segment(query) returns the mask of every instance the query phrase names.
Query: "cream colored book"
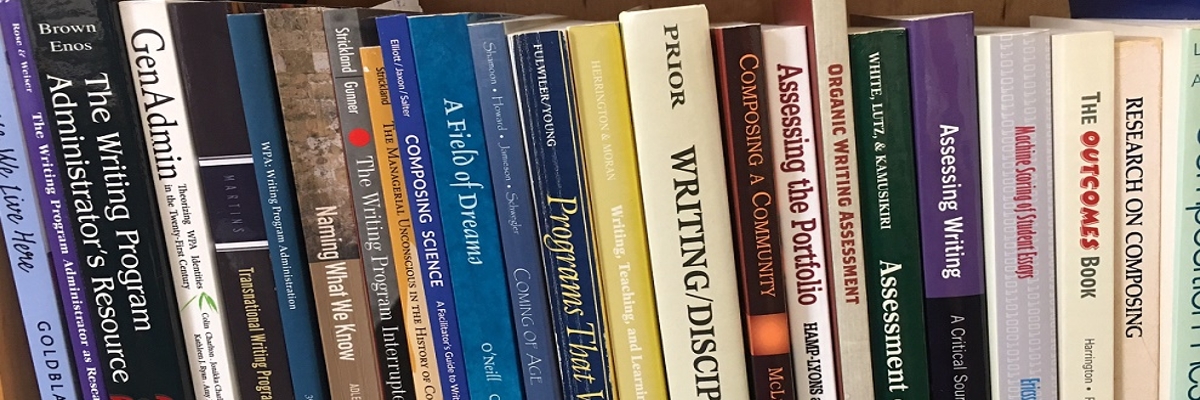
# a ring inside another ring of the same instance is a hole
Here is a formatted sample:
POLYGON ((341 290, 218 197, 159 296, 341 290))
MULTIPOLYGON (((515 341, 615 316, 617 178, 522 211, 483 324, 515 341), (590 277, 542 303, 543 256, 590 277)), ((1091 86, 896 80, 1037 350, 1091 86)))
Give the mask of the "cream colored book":
POLYGON ((1160 264, 1159 243, 1160 209, 1152 205, 1162 189, 1160 156, 1162 149, 1161 113, 1162 109, 1162 39, 1152 37, 1122 37, 1117 38, 1115 46, 1116 58, 1115 111, 1122 140, 1117 141, 1119 168, 1122 184, 1119 188, 1117 211, 1119 218, 1118 259, 1124 267, 1119 269, 1115 306, 1117 311, 1115 353, 1117 366, 1115 384, 1116 397, 1124 399, 1157 398, 1159 377, 1159 310, 1160 264))
POLYGON ((749 396, 747 370, 732 241, 730 208, 717 103, 712 49, 710 43, 708 14, 703 5, 624 12, 620 17, 643 205, 647 223, 647 234, 670 399, 735 399, 749 396))
POLYGON ((1195 49, 1200 43, 1200 25, 1193 21, 1081 20, 1040 17, 1032 17, 1031 22, 1034 26, 1112 31, 1119 35, 1151 37, 1162 39, 1161 136, 1162 148, 1158 160, 1161 186, 1157 194, 1151 193, 1149 207, 1157 207, 1160 214, 1158 249, 1161 264, 1169 267, 1160 271, 1162 278, 1158 291, 1159 305, 1159 400, 1187 399, 1193 387, 1192 365, 1200 362, 1200 340, 1196 339, 1200 325, 1200 314, 1193 313, 1192 296, 1198 293, 1191 282, 1200 279, 1200 269, 1193 257, 1200 249, 1193 237, 1200 228, 1200 219, 1196 218, 1197 209, 1196 188, 1200 187, 1200 168, 1195 161, 1200 157, 1200 144, 1195 133, 1200 130, 1200 114, 1194 111, 1200 104, 1200 54, 1195 49))
POLYGON ((1054 140, 1055 220, 1059 372, 1060 398, 1070 400, 1098 400, 1113 399, 1114 358, 1114 310, 1115 272, 1120 264, 1115 247, 1117 235, 1116 198, 1119 186, 1116 174, 1116 162, 1119 138, 1114 125, 1114 45, 1112 31, 1052 31, 1051 42, 1052 99, 1054 140))

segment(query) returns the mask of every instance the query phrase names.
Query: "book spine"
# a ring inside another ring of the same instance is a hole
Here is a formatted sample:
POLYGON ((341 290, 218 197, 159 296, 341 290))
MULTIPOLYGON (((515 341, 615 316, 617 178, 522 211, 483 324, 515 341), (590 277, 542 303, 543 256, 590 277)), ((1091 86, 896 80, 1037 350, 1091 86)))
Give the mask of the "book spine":
POLYGON ((616 388, 614 398, 667 399, 667 388, 654 295, 638 171, 619 26, 613 22, 568 28, 568 40, 580 125, 580 140, 583 150, 594 218, 601 285, 607 314, 616 388))
POLYGON ((180 74, 183 78, 183 95, 202 192, 215 252, 215 264, 225 299, 230 299, 226 311, 234 369, 238 379, 238 390, 243 398, 295 397, 284 341, 279 302, 273 294, 276 290, 266 223, 260 198, 248 128, 243 118, 227 118, 244 113, 227 19, 228 7, 225 3, 183 3, 168 5, 180 74))
POLYGON ((312 277, 327 374, 332 398, 378 399, 382 397, 382 385, 375 350, 368 296, 348 172, 340 134, 333 79, 327 59, 321 60, 321 50, 326 49, 322 11, 318 8, 299 8, 287 10, 265 10, 265 18, 296 189, 309 266, 312 277))
POLYGON ((1195 339, 1200 331, 1200 316, 1189 299, 1200 295, 1200 290, 1190 283, 1200 279, 1200 261, 1192 258, 1200 249, 1193 239, 1200 230, 1200 203, 1193 198, 1195 190, 1200 187, 1200 166, 1195 165, 1194 160, 1200 159, 1200 139, 1194 134, 1200 130, 1200 118, 1190 111, 1200 103, 1200 88, 1192 83, 1200 78, 1200 54, 1194 51, 1200 44, 1200 29, 1187 29, 1182 39, 1183 47, 1163 51, 1182 51, 1182 76, 1163 76, 1164 88, 1173 86, 1181 88, 1180 111, 1180 129, 1172 134, 1171 144, 1164 140, 1163 153, 1163 188, 1174 188, 1164 194, 1162 212, 1175 214, 1178 218, 1169 218, 1164 213, 1162 242, 1172 241, 1171 252, 1164 252, 1162 257, 1171 257, 1171 261, 1163 264, 1175 266, 1173 276, 1163 280, 1173 284, 1163 285, 1160 298, 1164 314, 1160 353, 1167 359, 1161 369, 1161 398, 1178 398, 1189 395, 1193 385, 1190 376, 1192 367, 1200 362, 1200 340, 1195 339))
POLYGON ((576 399, 594 398, 609 399, 613 396, 612 364, 609 355, 608 327, 601 298, 589 198, 581 150, 570 68, 564 32, 553 30, 514 35, 511 40, 515 76, 519 87, 517 94, 522 108, 521 117, 538 220, 537 225, 541 238, 543 267, 549 272, 550 301, 559 353, 565 398, 576 399))
POLYGON ((175 290, 185 337, 204 337, 203 341, 185 340, 193 380, 201 383, 194 388, 198 397, 237 398, 239 376, 234 374, 230 319, 235 313, 226 312, 223 287, 236 283, 217 266, 195 148, 190 141, 194 133, 187 114, 177 53, 165 2, 128 2, 119 4, 132 76, 139 77, 133 82, 137 91, 147 156, 154 166, 155 188, 159 201, 159 213, 165 240, 169 243, 168 258, 176 285, 175 290))
POLYGON ((647 221, 677 221, 673 224, 646 224, 660 328, 664 326, 662 344, 671 399, 702 399, 750 394, 738 301, 737 276, 733 256, 730 209, 717 108, 717 99, 707 12, 703 5, 623 13, 620 18, 626 61, 643 203, 647 221))
MULTIPOLYGON (((51 254, 42 222, 47 216, 40 210, 35 180, 19 107, 17 95, 22 89, 13 85, 15 78, 21 80, 19 54, 11 41, 0 42, 0 54, 5 54, 10 62, 0 64, 0 156, 0 193, 4 196, 5 210, 0 214, 7 259, 12 272, 4 272, 16 293, 9 295, 19 303, 8 306, 18 313, 24 325, 20 336, 25 336, 28 347, 25 358, 33 360, 31 366, 36 382, 21 383, 35 389, 42 398, 80 399, 79 377, 73 369, 63 310, 56 296, 56 283, 53 277, 51 254)), ((6 376, 6 384, 15 387, 21 386, 6 376)), ((14 348, 22 348, 23 342, 5 344, 14 348)), ((20 328, 9 326, 4 329, 16 331, 20 328)))
POLYGON ((284 337, 289 372, 292 378, 292 391, 297 399, 326 400, 329 392, 324 373, 323 359, 320 354, 319 332, 315 315, 312 287, 299 226, 295 193, 279 108, 279 97, 274 80, 264 16, 260 14, 227 15, 230 37, 239 38, 231 41, 242 106, 253 158, 262 213, 267 225, 267 245, 270 251, 276 295, 284 337))
POLYGON ((398 138, 394 123, 391 99, 387 84, 389 76, 385 67, 381 47, 375 46, 361 48, 366 97, 369 103, 373 129, 376 134, 376 156, 381 166, 383 200, 387 211, 393 256, 396 261, 398 275, 404 276, 400 301, 405 320, 406 338, 411 347, 408 356, 413 367, 414 391, 422 394, 426 398, 440 398, 443 394, 439 372, 436 366, 436 352, 433 347, 427 301, 423 284, 424 278, 418 271, 419 259, 416 252, 417 238, 414 234, 412 215, 408 203, 408 194, 404 179, 398 138))
POLYGON ((479 102, 485 108, 483 129, 486 137, 493 187, 497 200, 497 213, 501 221, 500 232, 508 278, 511 310, 517 320, 518 348, 521 358, 525 393, 527 397, 548 400, 562 399, 563 393, 561 376, 541 367, 559 363, 555 350, 546 273, 543 269, 526 153, 521 129, 512 59, 504 21, 488 23, 471 24, 469 30, 479 102))
MULTIPOLYGON (((7 398, 26 398, 31 399, 40 397, 39 383, 31 360, 30 347, 23 345, 26 341, 26 330, 21 327, 0 330, 0 342, 11 345, 0 347, 0 376, 0 397, 7 398)), ((7 268, 0 268, 0 320, 9 321, 14 321, 22 319, 17 289, 14 280, 13 271, 7 268)), ((8 246, 2 242, 4 237, 0 237, 0 258, 8 258, 8 246)), ((78 398, 78 394, 73 397, 78 398)))
POLYGON ((129 76, 115 5, 107 1, 75 0, 48 4, 23 3, 30 26, 38 27, 30 32, 47 111, 53 114, 50 131, 57 140, 59 171, 52 171, 68 178, 64 184, 70 200, 70 220, 76 221, 76 244, 86 267, 80 274, 59 277, 87 287, 84 297, 96 307, 90 310, 96 350, 93 356, 103 366, 89 375, 89 379, 104 379, 108 397, 152 398, 159 395, 181 400, 195 398, 185 344, 193 340, 184 338, 173 282, 160 222, 153 210, 158 209, 147 155, 149 149, 143 140, 129 76), (137 351, 148 347, 156 351, 137 351))
POLYGON ((1161 122, 1162 94, 1162 39, 1123 39, 1116 40, 1114 71, 1117 77, 1115 87, 1116 113, 1123 116, 1121 127, 1125 141, 1116 141, 1121 156, 1118 160, 1124 174, 1124 184, 1120 190, 1118 216, 1121 258, 1125 266, 1115 303, 1121 317, 1116 322, 1118 335, 1115 344, 1115 393, 1118 398, 1158 398, 1160 310, 1158 297, 1161 280, 1159 247, 1151 245, 1161 241, 1156 228, 1161 224, 1160 208, 1147 206, 1153 195, 1162 193, 1161 178, 1162 127, 1161 122))
POLYGON ((922 262, 924 271, 926 326, 932 399, 948 399, 957 396, 987 396, 990 392, 988 366, 982 214, 978 132, 974 32, 972 15, 965 13, 901 22, 908 31, 910 73, 914 82, 926 82, 911 87, 914 145, 916 159, 922 262))
POLYGON ((471 62, 470 45, 467 24, 476 14, 450 15, 412 17, 409 22, 412 42, 430 45, 413 47, 415 64, 424 96, 422 98, 434 172, 443 178, 436 181, 443 225, 446 229, 446 247, 451 250, 448 261, 453 277, 465 359, 466 375, 473 398, 521 398, 522 391, 513 318, 508 312, 494 312, 496 305, 508 303, 508 291, 499 241, 500 236, 483 132, 481 114, 471 62))
MULTIPOLYGON (((64 376, 74 374, 82 399, 95 400, 107 399, 108 394, 94 337, 92 317, 94 312, 90 292, 80 276, 83 272, 74 232, 75 226, 70 216, 59 167, 58 152, 51 135, 35 51, 22 3, 18 1, 0 2, 0 21, 3 25, 5 45, 9 50, 8 61, 12 67, 14 89, 21 115, 21 125, 24 130, 26 151, 30 161, 36 165, 31 169, 34 181, 42 183, 41 190, 36 191, 43 229, 47 237, 55 238, 53 243, 47 243, 52 264, 50 275, 58 290, 41 292, 47 294, 57 294, 65 324, 61 334, 71 342, 60 341, 70 352, 71 361, 57 363, 64 376)), ((46 334, 53 335, 53 325, 44 328, 46 334)), ((69 390, 60 390, 65 397, 69 390)))
POLYGON ((423 276, 428 308, 432 318, 430 323, 437 327, 434 333, 435 353, 444 399, 469 399, 469 384, 461 367, 465 361, 451 271, 447 266, 449 261, 438 198, 437 181, 431 160, 430 143, 426 129, 421 92, 418 83, 417 71, 413 63, 413 45, 407 16, 399 15, 376 19, 381 42, 385 44, 389 57, 389 78, 388 82, 397 134, 403 144, 401 154, 409 207, 412 211, 416 235, 421 238, 417 250, 420 272, 423 276))
POLYGON ((1114 56, 1113 33, 1097 32, 1055 34, 1052 38, 1053 129, 1058 139, 1054 142, 1055 206, 1059 356, 1060 398, 1068 399, 1113 398, 1113 329, 1094 329, 1114 326, 1114 271, 1105 265, 1112 265, 1115 255, 1116 213, 1115 188, 1105 186, 1114 182, 1116 145, 1113 114, 1114 56))
POLYGON ((796 398, 787 315, 787 303, 776 286, 784 281, 780 266, 779 213, 774 197, 775 181, 771 140, 763 140, 764 131, 770 132, 763 114, 769 114, 763 102, 766 95, 763 75, 762 39, 760 27, 755 24, 727 28, 714 28, 712 32, 726 163, 732 206, 734 245, 741 288, 741 304, 746 334, 753 394, 758 399, 792 399, 796 398))
POLYGON ((388 214, 382 199, 379 163, 375 153, 376 138, 369 108, 365 101, 363 69, 359 49, 365 46, 378 45, 378 37, 373 19, 360 9, 333 9, 324 12, 326 41, 333 77, 346 162, 349 169, 364 263, 364 271, 368 284, 370 309, 373 315, 373 332, 385 397, 391 399, 408 399, 415 395, 411 361, 408 357, 398 357, 397 354, 409 354, 409 346, 406 336, 405 319, 400 312, 400 289, 395 260, 392 253, 388 214))
POLYGON ((832 290, 838 383, 839 392, 845 400, 873 399, 876 391, 872 374, 866 372, 872 368, 871 348, 868 309, 863 287, 865 280, 863 253, 862 224, 858 165, 852 100, 847 95, 852 87, 847 30, 848 26, 846 0, 795 0, 775 2, 778 22, 806 26, 809 56, 810 81, 816 106, 814 136, 818 144, 821 197, 825 215, 823 230, 826 238, 838 238, 827 243, 827 253, 831 255, 829 274, 832 290))
POLYGON ((864 229, 865 257, 876 398, 903 399, 930 399, 929 374, 925 322, 921 238, 913 233, 919 231, 917 178, 910 96, 907 37, 903 30, 891 29, 850 35, 851 75, 854 82, 852 95, 857 109, 858 162, 861 170, 872 171, 861 175, 864 229))
POLYGON ((1050 104, 1050 46, 1048 33, 982 35, 977 38, 980 115, 980 137, 985 249, 990 337, 992 399, 1052 396, 1057 393, 1057 369, 1054 289, 1055 285, 1053 145, 1050 104))
POLYGON ((780 249, 784 267, 789 272, 784 274, 788 305, 788 320, 791 330, 792 358, 797 389, 799 397, 812 400, 831 400, 839 398, 836 382, 833 324, 827 266, 826 240, 821 231, 824 220, 818 185, 820 178, 814 129, 809 63, 805 27, 763 29, 763 44, 767 70, 775 71, 775 84, 766 85, 769 102, 772 150, 774 156, 775 196, 779 201, 780 237, 784 244, 780 249))

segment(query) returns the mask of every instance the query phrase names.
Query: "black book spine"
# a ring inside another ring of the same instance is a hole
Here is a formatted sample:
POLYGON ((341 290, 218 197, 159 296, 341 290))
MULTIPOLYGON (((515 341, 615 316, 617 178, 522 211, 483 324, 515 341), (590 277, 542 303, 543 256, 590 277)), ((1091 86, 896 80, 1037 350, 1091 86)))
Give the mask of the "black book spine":
POLYGON ((93 327, 102 367, 99 379, 104 379, 111 399, 194 399, 175 296, 159 219, 146 152, 136 108, 114 2, 106 0, 62 0, 51 2, 28 0, 24 2, 44 96, 64 182, 79 253, 85 267, 80 270, 88 301, 92 305, 93 327))
POLYGON ((216 254, 217 273, 224 300, 238 393, 245 399, 294 398, 283 333, 272 262, 248 129, 243 115, 243 107, 226 15, 232 12, 231 3, 217 2, 171 3, 168 8, 184 90, 184 102, 192 133, 191 138, 197 157, 204 200, 216 254))
POLYGON ((374 17, 392 13, 384 11, 357 9, 339 9, 324 11, 326 40, 336 97, 344 151, 350 176, 364 265, 364 273, 368 286, 376 350, 385 397, 389 399, 415 399, 412 367, 406 335, 405 319, 401 311, 401 287, 397 275, 397 264, 393 257, 387 212, 384 208, 380 164, 376 157, 376 139, 365 93, 366 89, 359 48, 378 45, 378 36, 374 17))

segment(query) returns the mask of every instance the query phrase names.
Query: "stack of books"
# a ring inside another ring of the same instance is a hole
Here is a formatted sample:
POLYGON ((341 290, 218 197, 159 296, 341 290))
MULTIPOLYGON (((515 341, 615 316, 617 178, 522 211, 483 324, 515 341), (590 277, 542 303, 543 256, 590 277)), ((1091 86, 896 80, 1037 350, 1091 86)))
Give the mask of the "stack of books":
POLYGON ((611 23, 485 13, 410 15, 379 9, 333 9, 265 3, 65 0, 0 2, 0 34, 7 63, 0 64, 0 223, 20 314, 5 332, 14 359, 31 359, 38 397, 70 399, 1002 399, 1178 399, 1192 394, 1191 372, 1200 361, 1200 285, 1200 114, 1200 24, 1176 21, 1033 19, 1030 28, 977 28, 970 13, 891 17, 847 16, 842 0, 779 2, 779 25, 710 22, 704 5, 630 11, 611 23))

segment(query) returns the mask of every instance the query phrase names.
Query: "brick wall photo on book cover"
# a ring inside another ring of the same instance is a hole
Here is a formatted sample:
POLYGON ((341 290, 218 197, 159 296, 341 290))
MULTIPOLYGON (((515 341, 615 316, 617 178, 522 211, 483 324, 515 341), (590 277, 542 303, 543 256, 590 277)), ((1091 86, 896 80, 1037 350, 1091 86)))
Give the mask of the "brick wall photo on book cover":
POLYGON ((321 400, 329 398, 313 296, 313 289, 301 233, 295 191, 283 128, 264 18, 263 14, 236 14, 227 17, 231 36, 240 39, 232 41, 242 106, 252 150, 263 216, 269 223, 267 244, 270 249, 276 297, 280 307, 280 316, 294 394, 298 399, 321 400))
POLYGON ((313 288, 329 385, 332 398, 360 397, 365 400, 381 399, 383 389, 375 353, 372 320, 349 175, 343 150, 333 78, 328 60, 322 8, 295 8, 264 12, 294 179, 313 288))

